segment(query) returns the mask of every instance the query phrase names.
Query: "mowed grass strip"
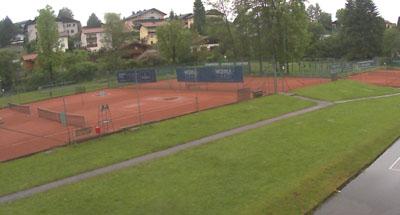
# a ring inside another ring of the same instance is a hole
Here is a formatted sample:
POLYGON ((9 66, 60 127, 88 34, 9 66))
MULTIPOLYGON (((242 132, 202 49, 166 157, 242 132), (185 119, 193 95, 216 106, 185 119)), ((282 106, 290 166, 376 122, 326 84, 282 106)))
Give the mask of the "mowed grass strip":
POLYGON ((224 139, 210 144, 136 167, 123 170, 60 188, 11 203, 1 205, 0 214, 168 214, 302 214, 314 207, 350 177, 357 173, 362 167, 371 162, 398 137, 400 129, 400 114, 399 107, 400 97, 382 99, 344 104, 282 121, 275 124, 224 139))
POLYGON ((335 101, 353 99, 367 97, 375 96, 379 96, 389 94, 400 93, 400 90, 395 88, 385 87, 370 85, 354 81, 348 80, 338 80, 340 81, 332 82, 327 84, 316 86, 303 88, 295 91, 295 93, 299 95, 317 99, 331 101, 335 101))
POLYGON ((281 96, 272 96, 253 100, 233 105, 189 115, 158 123, 144 126, 135 131, 128 131, 103 138, 86 142, 86 143, 56 149, 49 153, 43 153, 22 159, 0 164, 0 196, 73 175, 97 168, 112 164, 153 152, 159 151, 176 145, 181 144, 220 132, 266 119, 272 118, 290 112, 309 107, 314 105, 314 103, 291 97, 281 96))
POLYGON ((20 93, 13 95, 0 97, 0 108, 5 107, 9 104, 7 103, 25 104, 63 96, 67 96, 83 92, 77 92, 80 88, 84 88, 86 92, 90 92, 98 90, 107 88, 109 83, 105 80, 100 81, 93 81, 79 84, 75 84, 66 86, 55 87, 39 90, 27 92, 20 93))

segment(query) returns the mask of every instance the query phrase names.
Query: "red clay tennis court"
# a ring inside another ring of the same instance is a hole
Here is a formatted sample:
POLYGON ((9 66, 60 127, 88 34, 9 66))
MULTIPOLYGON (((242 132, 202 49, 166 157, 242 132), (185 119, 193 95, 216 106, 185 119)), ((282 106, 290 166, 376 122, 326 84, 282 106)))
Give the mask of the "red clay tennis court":
MULTIPOLYGON (((274 78, 256 78, 250 77, 245 79, 245 83, 230 83, 224 84, 218 83, 196 84, 180 83, 175 80, 167 80, 149 84, 131 85, 120 88, 75 95, 58 98, 37 102, 23 106, 16 106, 0 110, 0 149, 0 161, 7 161, 40 152, 49 150, 55 147, 66 145, 72 142, 95 137, 99 135, 96 131, 102 134, 115 132, 127 128, 147 123, 159 121, 208 109, 239 102, 251 98, 251 92, 261 92, 265 95, 271 94, 275 91, 274 78), (63 118, 68 119, 63 122, 63 118)), ((286 78, 277 80, 277 91, 286 92, 299 88, 329 82, 329 79, 311 78, 286 78)))
POLYGON ((398 70, 378 70, 376 71, 368 72, 355 75, 352 76, 348 79, 352 80, 359 81, 364 83, 377 85, 382 86, 396 87, 396 88, 400 87, 400 71, 398 70))

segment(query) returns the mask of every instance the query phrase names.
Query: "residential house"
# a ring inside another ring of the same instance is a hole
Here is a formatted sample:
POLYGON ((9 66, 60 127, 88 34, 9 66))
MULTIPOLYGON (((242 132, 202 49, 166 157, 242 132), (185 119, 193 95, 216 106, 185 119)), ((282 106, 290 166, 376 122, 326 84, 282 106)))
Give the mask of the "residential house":
POLYGON ((157 28, 165 23, 163 22, 144 22, 146 23, 142 23, 140 29, 140 41, 145 44, 149 45, 153 45, 157 43, 158 41, 156 33, 157 28))
POLYGON ((220 45, 218 40, 214 38, 206 36, 202 36, 197 40, 199 41, 195 41, 195 45, 191 47, 192 51, 204 51, 202 50, 208 51, 212 51, 219 48, 220 45))
MULTIPOLYGON (((56 21, 60 38, 59 39, 60 44, 60 48, 64 51, 68 49, 68 38, 72 37, 76 37, 80 35, 81 27, 80 21, 68 18, 56 18, 56 21)), ((25 24, 25 30, 27 37, 28 42, 34 41, 37 40, 38 34, 36 24, 37 19, 34 20, 29 22, 25 24)))
POLYGON ((131 43, 126 45, 121 48, 122 53, 122 57, 126 59, 136 59, 144 53, 151 48, 151 46, 138 42, 133 42, 131 43))
POLYGON ((183 21, 185 27, 189 29, 192 28, 192 27, 194 23, 194 15, 192 13, 188 13, 188 14, 179 15, 178 18, 179 19, 183 21))
POLYGON ((108 41, 107 43, 106 40, 106 36, 105 29, 102 27, 84 27, 82 28, 81 39, 81 47, 86 49, 92 52, 96 52, 102 49, 106 49, 111 48, 111 46, 108 41))
POLYGON ((397 25, 396 24, 389 21, 385 20, 385 27, 388 29, 397 27, 397 25))
POLYGON ((157 9, 153 8, 152 9, 135 12, 132 13, 132 15, 124 19, 125 23, 125 24, 130 31, 137 30, 139 30, 142 25, 142 24, 150 22, 152 23, 157 22, 164 22, 165 20, 164 18, 167 14, 157 9))
POLYGON ((216 9, 210 9, 212 10, 207 10, 206 13, 206 17, 209 18, 223 18, 224 16, 224 14, 216 9))
POLYGON ((26 24, 31 22, 31 20, 26 20, 28 21, 24 21, 16 23, 15 24, 17 31, 17 33, 11 41, 10 45, 15 46, 20 46, 22 47, 24 43, 25 39, 25 28, 26 24))

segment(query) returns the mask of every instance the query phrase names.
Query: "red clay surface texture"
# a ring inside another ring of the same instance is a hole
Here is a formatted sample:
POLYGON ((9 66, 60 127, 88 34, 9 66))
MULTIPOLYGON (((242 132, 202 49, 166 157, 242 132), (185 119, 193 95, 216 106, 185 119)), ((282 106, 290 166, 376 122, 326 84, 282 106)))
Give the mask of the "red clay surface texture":
MULTIPOLYGON (((245 78, 245 83, 235 83, 219 84, 221 83, 195 84, 179 83, 174 80, 161 81, 156 83, 138 85, 121 88, 69 96, 62 98, 57 98, 30 104, 32 114, 28 115, 9 109, 0 109, 0 115, 4 123, 0 125, 0 162, 7 161, 68 144, 70 141, 97 136, 94 128, 107 117, 99 117, 99 110, 101 105, 108 104, 110 111, 109 119, 113 122, 108 124, 108 131, 103 127, 103 133, 118 131, 128 127, 132 127, 140 124, 154 122, 195 112, 238 102, 237 89, 250 88, 254 91, 262 91, 266 94, 272 94, 275 88, 273 78, 245 78), (77 137, 75 131, 81 129, 73 126, 65 127, 59 123, 38 117, 37 109, 39 107, 47 110, 84 116, 91 133, 77 137)), ((277 81, 277 91, 285 92, 302 87, 330 82, 326 79, 306 78, 285 78, 277 81)))
POLYGON ((376 71, 358 74, 350 77, 349 79, 359 81, 364 83, 378 85, 383 86, 396 87, 400 87, 400 71, 392 70, 380 70, 376 71))

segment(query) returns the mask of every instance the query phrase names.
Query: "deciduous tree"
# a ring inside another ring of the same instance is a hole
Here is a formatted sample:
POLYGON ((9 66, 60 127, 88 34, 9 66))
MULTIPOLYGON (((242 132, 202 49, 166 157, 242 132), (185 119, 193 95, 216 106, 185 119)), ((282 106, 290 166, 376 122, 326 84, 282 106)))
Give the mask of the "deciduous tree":
POLYGON ((37 45, 39 57, 39 61, 41 68, 47 73, 50 82, 54 81, 54 73, 55 73, 54 69, 57 65, 57 58, 58 58, 57 54, 59 47, 59 40, 58 27, 55 20, 55 15, 53 9, 48 5, 43 9, 39 10, 39 15, 37 19, 37 23, 38 41, 37 45))
POLYGON ((180 63, 185 61, 188 57, 190 52, 191 42, 191 34, 190 30, 189 30, 184 27, 182 22, 178 20, 174 20, 164 25, 159 27, 157 30, 158 46, 161 53, 163 57, 164 57, 173 63, 180 63))
POLYGON ((13 62, 18 58, 16 53, 6 50, 1 50, 0 53, 0 87, 2 91, 3 89, 7 91, 11 90, 15 82, 16 75, 17 69, 18 71, 19 63, 13 62))
POLYGON ((105 39, 107 43, 111 44, 111 45, 113 49, 117 49, 121 48, 122 45, 124 45, 128 38, 129 33, 128 35, 124 30, 124 23, 121 19, 120 15, 115 13, 106 13, 105 16, 105 23, 104 27, 105 29, 106 37, 105 39))
POLYGON ((400 30, 397 28, 389 28, 391 29, 386 29, 385 34, 384 32, 383 52, 385 56, 394 59, 392 58, 396 58, 400 57, 400 30))

